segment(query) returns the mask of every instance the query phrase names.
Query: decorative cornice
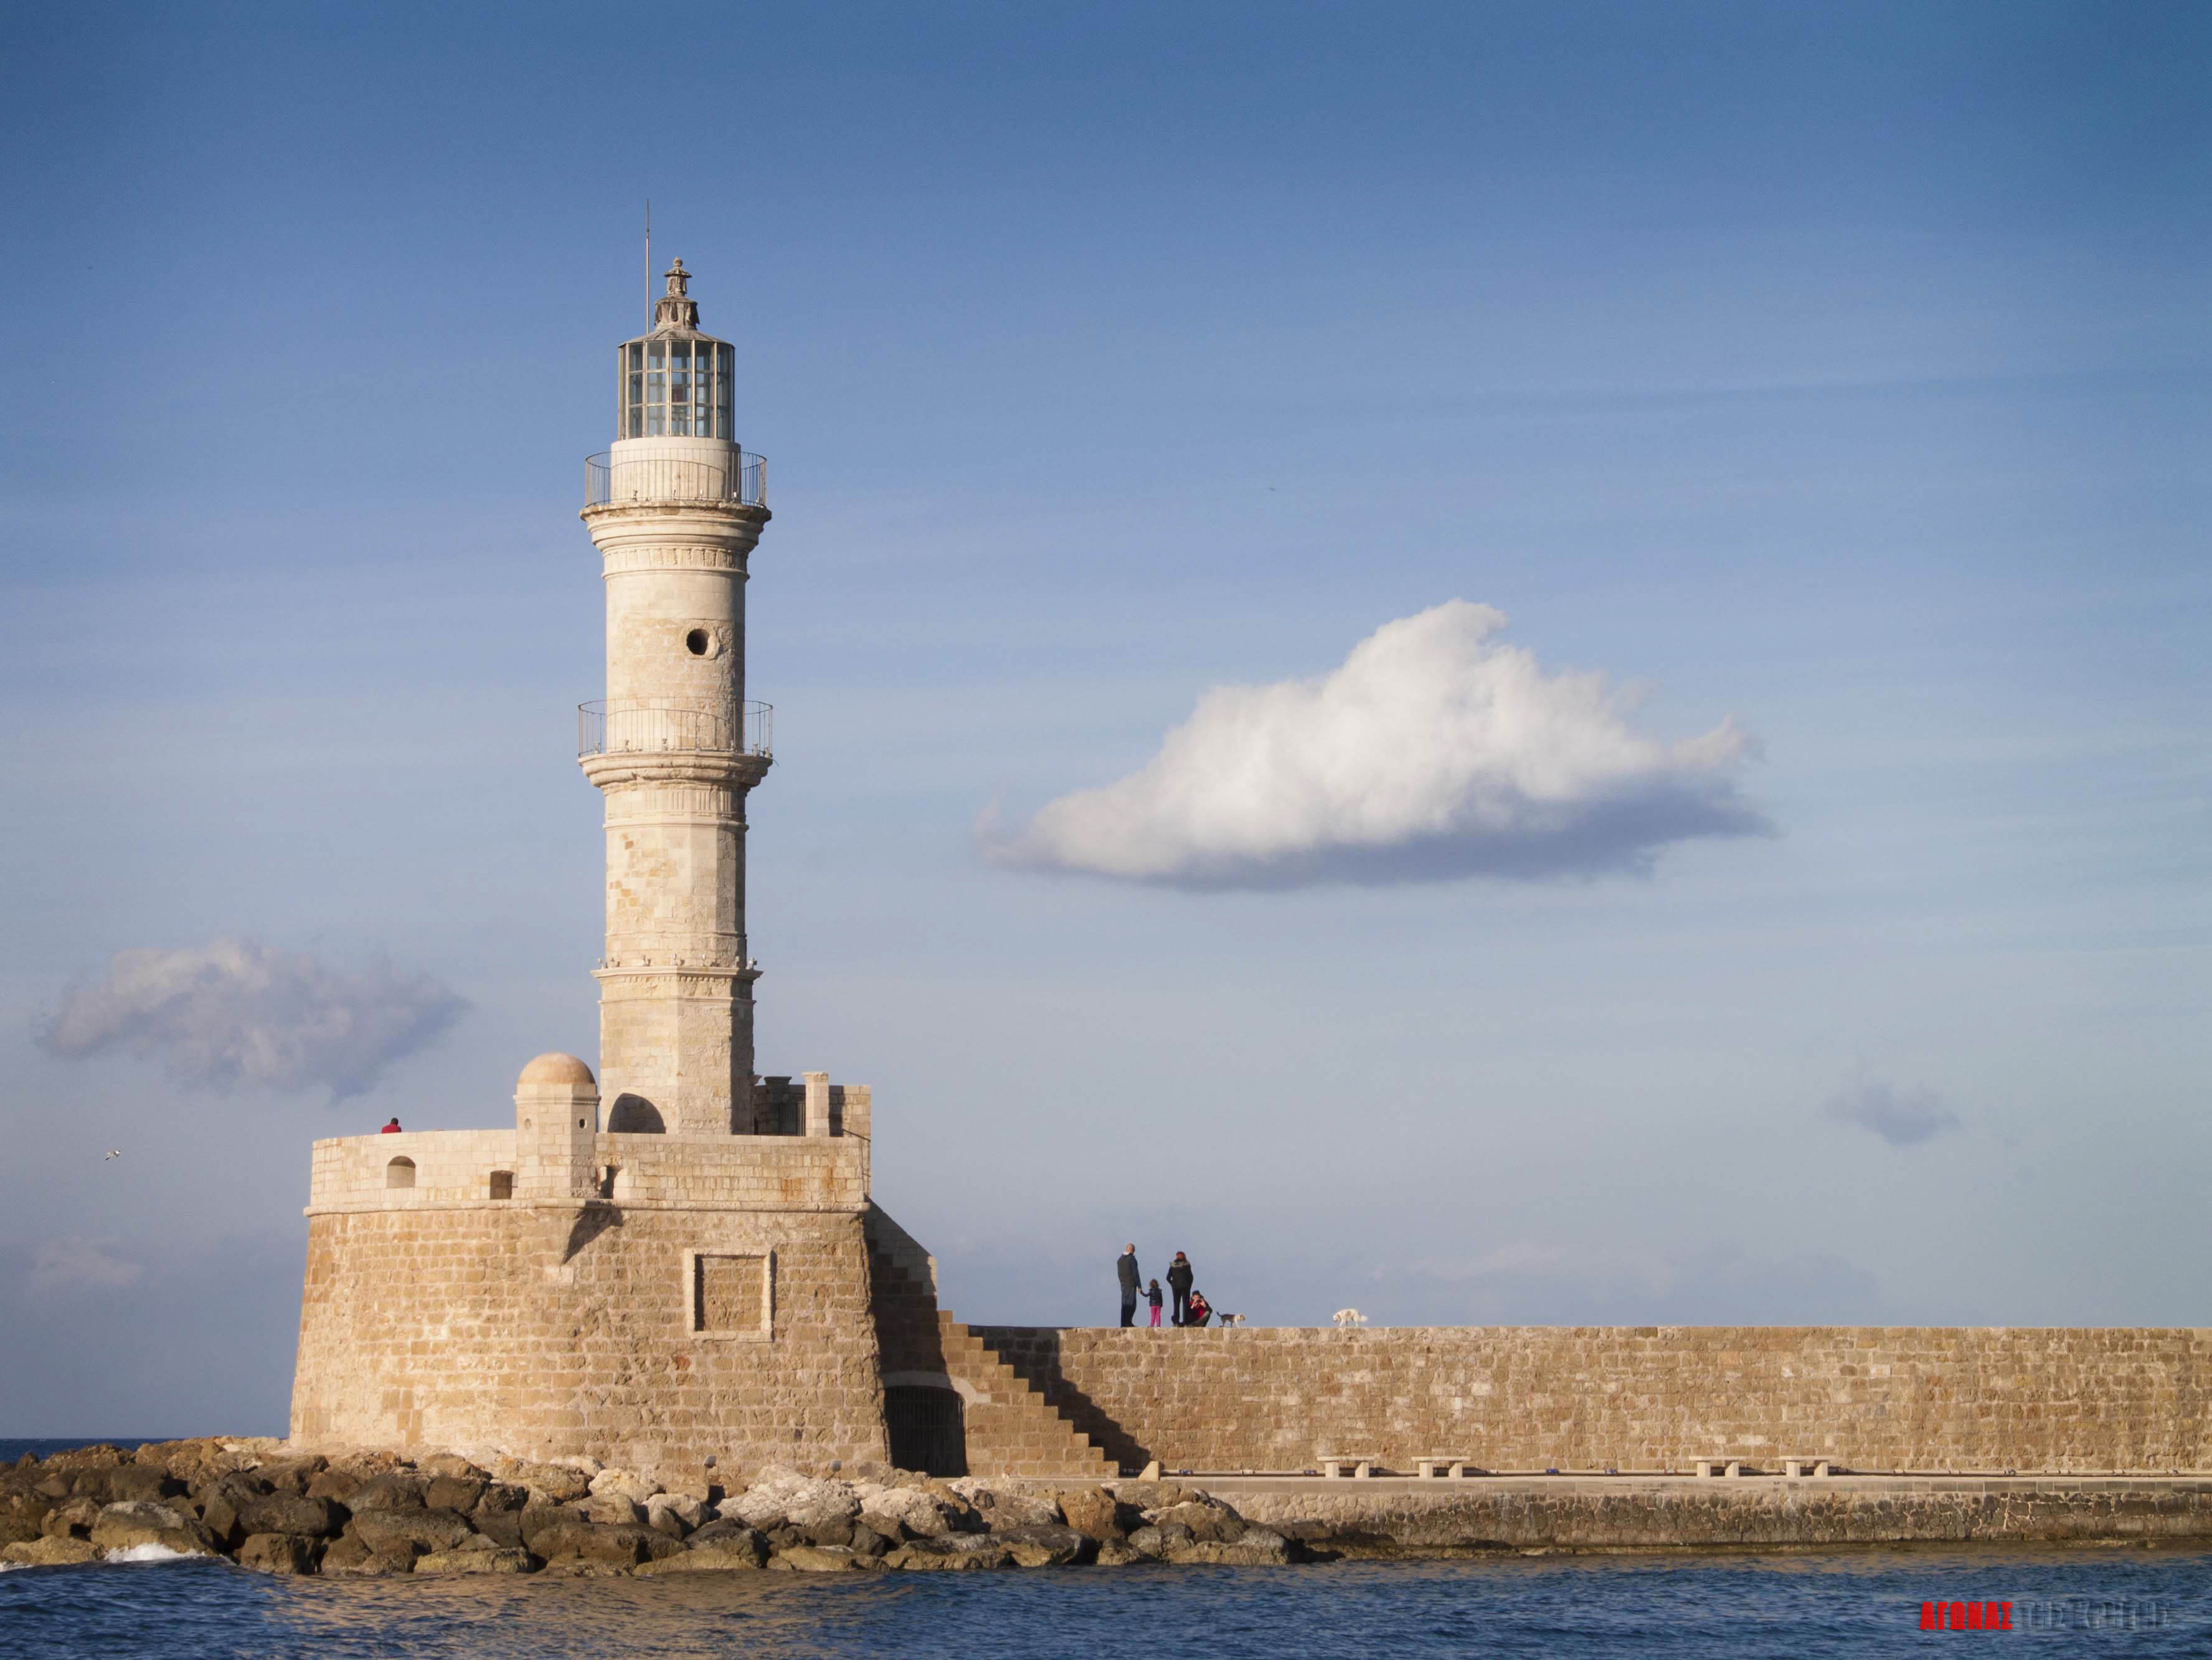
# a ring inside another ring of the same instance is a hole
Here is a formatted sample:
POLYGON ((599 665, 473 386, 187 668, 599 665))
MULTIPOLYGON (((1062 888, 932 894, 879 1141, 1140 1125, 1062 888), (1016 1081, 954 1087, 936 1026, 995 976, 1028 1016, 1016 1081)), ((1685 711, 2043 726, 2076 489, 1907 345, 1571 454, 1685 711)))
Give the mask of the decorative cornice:
POLYGON ((689 783, 748 790, 760 784, 771 763, 771 757, 753 754, 699 751, 611 751, 581 757, 579 763, 589 781, 603 791, 633 784, 689 783))

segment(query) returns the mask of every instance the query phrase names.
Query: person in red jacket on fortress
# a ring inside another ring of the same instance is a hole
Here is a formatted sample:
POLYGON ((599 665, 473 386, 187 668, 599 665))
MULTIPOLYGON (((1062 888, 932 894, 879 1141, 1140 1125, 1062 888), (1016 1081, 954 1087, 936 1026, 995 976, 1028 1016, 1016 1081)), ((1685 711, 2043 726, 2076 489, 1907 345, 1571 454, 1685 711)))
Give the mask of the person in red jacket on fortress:
POLYGON ((399 1122, 394 1115, 379 1133, 386 1134, 402 1133, 399 1122))

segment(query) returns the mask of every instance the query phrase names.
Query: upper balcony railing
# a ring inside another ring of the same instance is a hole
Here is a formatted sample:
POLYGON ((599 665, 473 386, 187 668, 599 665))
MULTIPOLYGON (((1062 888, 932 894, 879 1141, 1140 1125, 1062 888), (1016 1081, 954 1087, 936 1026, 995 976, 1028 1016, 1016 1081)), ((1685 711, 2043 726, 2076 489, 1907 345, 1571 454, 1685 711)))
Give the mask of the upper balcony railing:
POLYGON ((579 756, 672 751, 742 754, 772 759, 772 705, 758 702, 738 703, 726 700, 648 697, 584 703, 579 707, 579 756))
POLYGON ((726 460, 652 457, 613 460, 605 453, 586 459, 586 507, 700 503, 756 507, 765 507, 765 458, 738 451, 726 460))

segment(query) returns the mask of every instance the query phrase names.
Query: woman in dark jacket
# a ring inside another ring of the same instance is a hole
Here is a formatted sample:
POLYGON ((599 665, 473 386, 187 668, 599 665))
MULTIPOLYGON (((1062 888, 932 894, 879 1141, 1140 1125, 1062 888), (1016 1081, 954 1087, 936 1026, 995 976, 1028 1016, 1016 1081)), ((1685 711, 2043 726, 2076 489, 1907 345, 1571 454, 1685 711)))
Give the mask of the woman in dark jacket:
POLYGON ((1173 1323, 1178 1327, 1186 1324, 1188 1297, 1194 1278, 1194 1269, 1182 1251, 1177 1250, 1165 1276, 1173 1298, 1173 1323))

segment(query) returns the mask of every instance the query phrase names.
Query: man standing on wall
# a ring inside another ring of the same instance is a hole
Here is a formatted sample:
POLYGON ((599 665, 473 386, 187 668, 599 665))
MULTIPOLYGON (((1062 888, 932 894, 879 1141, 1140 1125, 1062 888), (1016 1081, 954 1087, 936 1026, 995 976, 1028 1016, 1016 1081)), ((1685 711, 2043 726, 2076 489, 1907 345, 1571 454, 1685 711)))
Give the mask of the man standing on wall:
POLYGON ((1194 1277, 1194 1270, 1183 1252, 1177 1250, 1167 1273, 1167 1279, 1173 1298, 1173 1324, 1180 1328, 1188 1323, 1188 1303, 1194 1277))
POLYGON ((1125 1328, 1133 1327, 1134 1313, 1142 1281, 1133 1243, 1129 1243, 1116 1262, 1121 1294, 1121 1325, 1125 1328))

